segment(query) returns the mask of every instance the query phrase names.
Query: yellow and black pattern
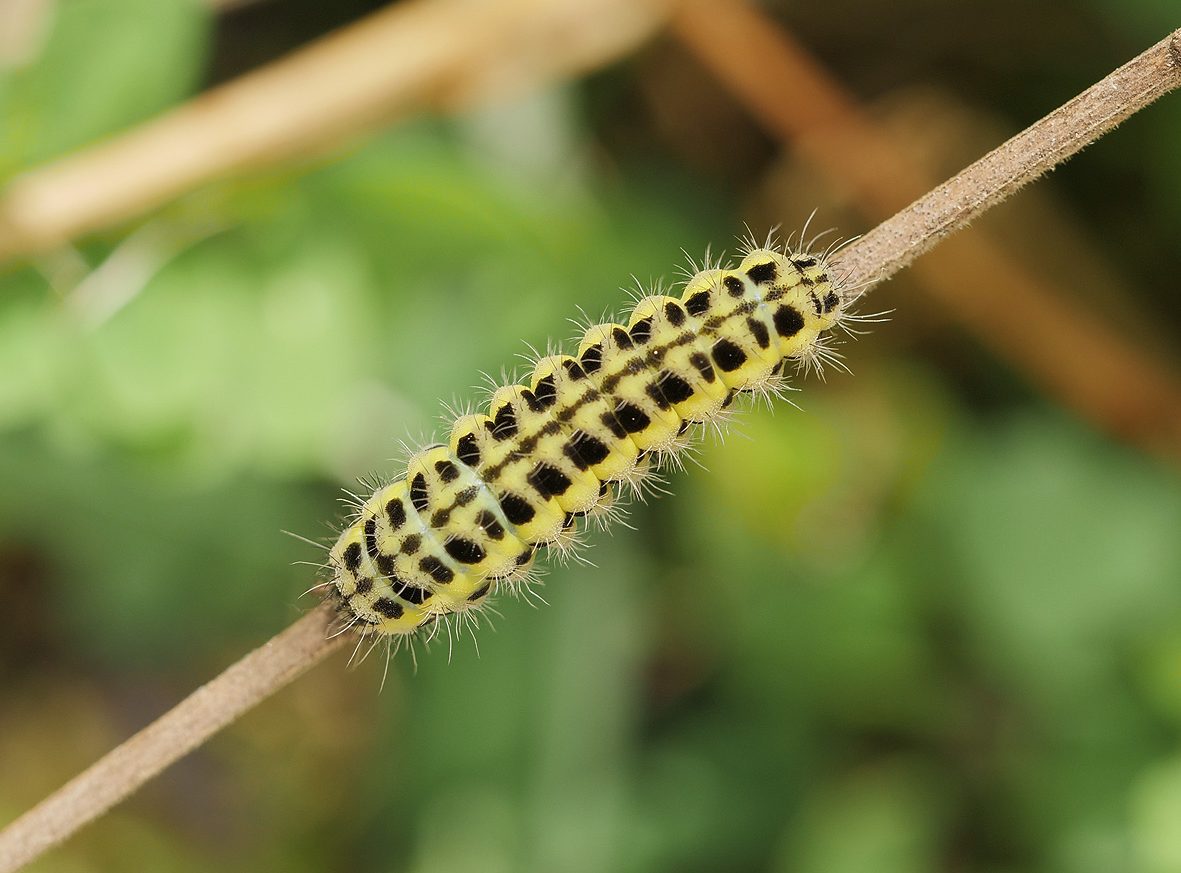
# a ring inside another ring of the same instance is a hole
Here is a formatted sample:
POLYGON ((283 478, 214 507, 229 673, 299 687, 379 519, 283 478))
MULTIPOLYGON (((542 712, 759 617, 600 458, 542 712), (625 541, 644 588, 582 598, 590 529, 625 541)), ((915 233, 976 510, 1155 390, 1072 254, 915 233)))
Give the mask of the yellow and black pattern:
POLYGON ((617 489, 687 445, 689 427, 713 421, 738 393, 775 390, 787 362, 810 363, 822 352, 824 336, 845 317, 842 293, 822 256, 754 247, 734 270, 708 267, 690 277, 680 298, 653 294, 638 301, 625 324, 597 324, 586 331, 575 355, 549 355, 538 361, 528 382, 496 389, 486 414, 463 415, 454 423, 448 444, 427 447, 411 457, 405 477, 375 491, 330 551, 334 590, 348 622, 366 633, 400 636, 480 605, 501 586, 520 582, 530 568, 538 548, 566 543, 579 518, 609 506, 617 489))

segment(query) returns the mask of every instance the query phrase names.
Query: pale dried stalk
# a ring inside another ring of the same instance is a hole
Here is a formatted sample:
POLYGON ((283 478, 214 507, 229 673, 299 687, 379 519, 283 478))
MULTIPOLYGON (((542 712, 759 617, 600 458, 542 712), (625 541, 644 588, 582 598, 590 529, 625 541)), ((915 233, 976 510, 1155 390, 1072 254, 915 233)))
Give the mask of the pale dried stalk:
MULTIPOLYGON (((11 873, 101 814, 221 728, 337 648, 342 640, 327 640, 330 612, 322 606, 265 645, 243 659, 0 832, 0 873, 11 873)), ((1153 100, 1181 84, 1178 31, 960 174, 888 221, 847 250, 843 263, 858 281, 883 280, 930 246, 921 237, 920 228, 942 239, 1017 188, 1074 153, 1153 100), (948 210, 947 200, 959 204, 960 213, 948 210), (1118 93, 1128 102, 1122 106, 1112 97, 1118 93)))
POLYGON ((662 24, 672 0, 416 0, 382 9, 263 68, 203 94, 123 134, 14 178, 0 196, 0 261, 45 251, 76 237, 133 218, 207 182, 249 169, 312 154, 424 107, 458 108, 548 80, 594 69, 633 49, 662 24))

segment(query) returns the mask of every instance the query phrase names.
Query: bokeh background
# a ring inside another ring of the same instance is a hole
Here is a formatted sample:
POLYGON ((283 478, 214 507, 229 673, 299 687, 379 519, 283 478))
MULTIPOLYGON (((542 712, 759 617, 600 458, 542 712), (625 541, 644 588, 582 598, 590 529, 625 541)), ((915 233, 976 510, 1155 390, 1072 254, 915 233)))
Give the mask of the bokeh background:
MULTIPOLYGON (((556 568, 545 579, 543 608, 508 600, 477 638, 396 659, 380 694, 381 657, 348 671, 341 655, 304 676, 32 868, 37 870, 678 871, 1167 873, 1181 870, 1181 491, 1177 351, 1181 328, 1181 97, 1165 99, 968 230, 1044 291, 1048 320, 1001 301, 979 319, 948 303, 956 289, 903 274, 873 293, 867 310, 894 309, 891 320, 843 349, 853 373, 800 381, 799 407, 753 410, 670 486, 673 496, 633 508, 628 527, 592 535, 591 566, 556 568), (1116 368, 1105 346, 1063 347, 1055 331, 1080 312, 1138 358, 1139 371, 1116 368), (1157 379, 1146 422, 1111 405, 1157 379), (1012 348, 1046 351, 1044 372, 1012 348)), ((196 94, 259 70, 343 24, 364 27, 379 4, 301 0, 3 0, 0 4, 0 182, 5 258, 0 275, 0 822, 9 820, 309 607, 316 550, 280 532, 329 537, 341 488, 363 473, 395 474, 399 445, 440 432, 440 401, 478 397, 479 372, 517 368, 516 354, 574 334, 566 318, 622 306, 626 287, 672 279, 688 253, 735 248, 735 235, 780 224, 863 233, 883 215, 815 161, 845 140, 792 141, 776 134, 711 70, 675 19, 578 75, 543 75, 491 96, 382 114, 361 130, 325 131, 325 142, 196 183, 161 203, 50 242, 20 240, 18 184, 62 157, 120 137, 196 94)), ((906 0, 775 2, 763 6, 759 25, 833 77, 891 150, 939 181, 1159 39, 1179 23, 1172 0, 954 3, 906 0)), ((172 158, 199 162, 218 138, 197 124, 172 158)), ((100 170, 99 189, 134 183, 142 164, 100 170)), ((733 3, 696 4, 723 40, 733 3)), ((92 197, 82 172, 61 190, 92 197)), ((758 69, 762 52, 722 51, 758 69)))

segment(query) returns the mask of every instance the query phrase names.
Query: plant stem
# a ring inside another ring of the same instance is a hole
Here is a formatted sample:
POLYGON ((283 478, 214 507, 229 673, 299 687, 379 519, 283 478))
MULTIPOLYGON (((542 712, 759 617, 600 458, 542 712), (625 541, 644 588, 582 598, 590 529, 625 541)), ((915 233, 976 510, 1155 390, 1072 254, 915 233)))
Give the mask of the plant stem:
MULTIPOLYGON (((676 8, 670 28, 758 122, 847 196, 871 223, 898 214, 835 259, 847 276, 847 295, 858 296, 967 221, 1178 82, 1178 32, 928 195, 939 179, 918 163, 794 37, 748 0, 690 0, 676 8)), ((1181 464, 1181 377, 1170 357, 1161 354, 1118 317, 1081 301, 1036 264, 1026 265, 985 229, 978 229, 916 263, 910 280, 948 318, 968 329, 981 343, 1060 405, 1108 435, 1175 465, 1181 464), (1020 313, 1019 317, 998 317, 998 313, 1020 313)))
POLYGON ((140 788, 143 784, 351 639, 347 634, 327 639, 334 613, 327 605, 321 605, 217 676, 6 827, 0 834, 0 872, 17 870, 140 788))
POLYGON ((951 234, 963 228, 988 209, 1001 203, 1020 188, 1057 166, 1165 94, 1181 86, 1181 28, 1054 111, 876 227, 843 252, 839 260, 851 286, 862 288, 860 294, 896 273, 951 234))

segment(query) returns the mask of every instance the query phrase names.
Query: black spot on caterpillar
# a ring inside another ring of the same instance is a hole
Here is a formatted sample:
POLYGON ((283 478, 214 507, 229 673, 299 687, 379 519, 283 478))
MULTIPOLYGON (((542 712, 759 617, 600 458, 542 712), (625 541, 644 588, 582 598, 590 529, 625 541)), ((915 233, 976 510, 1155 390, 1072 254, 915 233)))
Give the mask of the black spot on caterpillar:
POLYGON ((711 354, 715 364, 726 374, 742 367, 747 359, 746 352, 738 345, 730 339, 723 337, 714 344, 711 354))
POLYGON ((777 308, 773 318, 779 336, 786 339, 796 336, 804 327, 806 322, 800 311, 790 304, 785 304, 777 308))
POLYGON ((623 324, 596 324, 586 330, 574 355, 545 355, 522 383, 496 389, 487 414, 467 414, 456 419, 447 445, 434 445, 411 456, 405 476, 375 491, 330 551, 331 586, 347 625, 400 642, 415 631, 482 605, 504 587, 523 586, 538 549, 564 547, 579 519, 610 509, 623 487, 636 487, 647 473, 686 447, 691 427, 713 423, 739 393, 778 393, 788 362, 812 367, 833 354, 824 348, 829 332, 848 316, 842 294, 822 256, 752 247, 735 270, 709 266, 690 277, 679 300, 655 294, 640 299, 623 324))

